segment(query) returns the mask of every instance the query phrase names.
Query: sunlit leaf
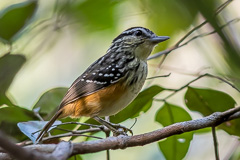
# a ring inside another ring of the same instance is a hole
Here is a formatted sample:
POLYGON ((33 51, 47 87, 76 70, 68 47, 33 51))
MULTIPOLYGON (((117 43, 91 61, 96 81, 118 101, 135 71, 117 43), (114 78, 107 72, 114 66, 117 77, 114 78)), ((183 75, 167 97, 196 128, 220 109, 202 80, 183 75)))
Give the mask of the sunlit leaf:
POLYGON ((159 93, 165 89, 159 86, 154 85, 146 89, 139 93, 139 95, 124 109, 115 115, 110 117, 111 122, 115 123, 119 123, 128 119, 129 118, 134 118, 138 116, 140 112, 145 112, 150 108, 152 104, 153 98, 155 96, 159 93))
POLYGON ((11 105, 12 105, 11 101, 9 99, 5 94, 6 90, 7 91, 11 84, 15 76, 22 66, 25 63, 26 59, 23 55, 14 55, 6 54, 0 58, 0 106, 4 104, 11 105))
MULTIPOLYGON (((46 125, 48 121, 30 121, 26 122, 21 122, 17 123, 17 125, 21 131, 23 133, 33 141, 34 144, 36 140, 36 139, 40 133, 40 130, 46 125)), ((61 124, 61 121, 55 121, 52 126, 52 127, 49 128, 48 132, 53 129, 57 127, 53 125, 57 125, 61 124)))
POLYGON ((4 9, 0 12, 0 39, 7 41, 12 41, 14 36, 28 23, 30 19, 33 15, 35 10, 36 10, 37 5, 37 1, 35 0, 30 0, 28 1, 16 4, 14 4, 4 9))
POLYGON ((225 93, 220 91, 209 89, 202 89, 190 87, 188 87, 188 89, 185 95, 185 102, 187 106, 190 110, 197 111, 204 115, 205 116, 207 116, 213 113, 214 112, 222 112, 234 107, 236 103, 232 97, 225 93))
MULTIPOLYGON (((192 132, 188 132, 183 134, 169 137, 166 139, 159 142, 158 143, 160 149, 166 159, 173 160, 179 160, 183 159, 188 151, 189 146, 191 141, 193 137, 193 133, 192 132)), ((191 116, 185 110, 178 106, 173 105, 168 103, 166 103, 157 111, 156 115, 155 120, 164 126, 164 127, 170 125, 174 123, 186 121, 191 120, 191 116)))
MULTIPOLYGON (((202 89, 190 87, 188 87, 188 89, 185 95, 185 102, 187 106, 190 110, 196 111, 201 113, 202 115, 207 116, 215 112, 223 112, 234 107, 236 103, 234 99, 232 97, 225 93, 220 91, 209 89, 202 89)), ((240 120, 236 118, 236 120, 229 121, 219 126, 219 128, 223 129, 224 130, 230 134, 236 135, 240 136, 240 129, 239 131, 240 125, 240 120)))

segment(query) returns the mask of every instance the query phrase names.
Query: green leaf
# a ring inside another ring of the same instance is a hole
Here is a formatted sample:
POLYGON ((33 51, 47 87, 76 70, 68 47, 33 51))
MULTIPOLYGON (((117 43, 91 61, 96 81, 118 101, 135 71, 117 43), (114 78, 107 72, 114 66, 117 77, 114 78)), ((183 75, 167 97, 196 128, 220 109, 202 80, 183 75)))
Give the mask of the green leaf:
POLYGON ((4 94, 0 94, 0 107, 3 105, 11 106, 15 106, 15 104, 13 104, 11 100, 4 94))
POLYGON ((0 58, 0 80, 1 78, 0 85, 0 94, 5 93, 9 87, 13 80, 15 76, 25 62, 26 60, 26 58, 22 55, 14 55, 6 54, 0 58))
MULTIPOLYGON (((48 119, 52 117, 56 112, 61 101, 66 93, 68 89, 69 88, 55 88, 47 91, 41 96, 34 106, 33 109, 40 108, 39 113, 43 116, 48 118, 48 119)), ((61 128, 71 130, 77 125, 73 125, 69 124, 70 125, 64 125, 59 128, 61 128)), ((78 119, 72 119, 68 117, 61 120, 63 123, 66 122, 73 121, 71 122, 78 121, 78 119)), ((51 133, 54 135, 64 133, 64 131, 58 130, 53 130, 51 133)))
POLYGON ((1 78, 0 85, 0 106, 4 104, 11 105, 13 105, 9 99, 5 94, 8 89, 10 86, 15 76, 22 66, 26 61, 26 58, 22 55, 14 55, 6 54, 0 58, 0 80, 1 78))
POLYGON ((79 155, 75 155, 67 159, 70 160, 83 160, 83 158, 78 154, 79 155))
POLYGON ((138 116, 139 116, 140 112, 144 112, 148 111, 148 110, 151 106, 152 105, 153 97, 159 93, 164 90, 162 87, 154 85, 146 89, 139 93, 139 95, 124 109, 115 115, 110 118, 112 123, 119 123, 128 119, 129 118, 134 118, 138 116))
POLYGON ((14 36, 22 29, 24 28, 29 21, 33 15, 37 7, 37 1, 35 0, 30 0, 28 1, 16 4, 14 4, 4 9, 0 12, 0 41, 1 39, 4 41, 10 42, 12 41, 14 36))
POLYGON ((15 138, 16 139, 20 140, 20 141, 25 139, 26 138, 20 131, 17 126, 17 123, 36 119, 36 118, 34 115, 34 113, 26 109, 20 107, 14 106, 15 107, 9 106, 5 107, 1 107, 0 110, 0 130, 4 131, 7 134, 15 138))
MULTIPOLYGON (((190 143, 193 137, 193 133, 192 132, 188 132, 180 135, 173 136, 159 142, 158 141, 159 148, 162 152, 164 155, 166 159, 173 160, 180 160, 184 158, 187 152, 190 145, 190 143)), ((164 126, 164 127, 170 125, 174 123, 180 122, 187 121, 191 120, 191 116, 182 108, 168 103, 166 103, 157 111, 156 115, 155 120, 164 126)))
POLYGON ((40 107, 40 109, 39 113, 44 114, 48 114, 48 117, 54 110, 55 112, 60 103, 66 93, 68 89, 66 88, 53 88, 55 89, 51 89, 44 93, 36 103, 33 108, 34 109, 40 107))
MULTIPOLYGON (((185 102, 187 106, 190 110, 196 111, 201 113, 202 115, 207 116, 215 112, 223 112, 234 107, 236 103, 234 99, 226 93, 210 89, 202 89, 190 87, 188 87, 188 89, 185 95, 185 102)), ((236 120, 229 121, 223 124, 218 127, 224 130, 228 133, 234 135, 240 136, 240 129, 239 131, 240 125, 240 119, 236 119, 236 120)))
POLYGON ((197 111, 204 115, 205 116, 207 116, 215 112, 222 112, 234 107, 236 103, 234 99, 232 97, 225 93, 220 91, 209 89, 202 89, 190 87, 188 87, 188 89, 185 95, 185 102, 188 108, 193 111, 197 111))

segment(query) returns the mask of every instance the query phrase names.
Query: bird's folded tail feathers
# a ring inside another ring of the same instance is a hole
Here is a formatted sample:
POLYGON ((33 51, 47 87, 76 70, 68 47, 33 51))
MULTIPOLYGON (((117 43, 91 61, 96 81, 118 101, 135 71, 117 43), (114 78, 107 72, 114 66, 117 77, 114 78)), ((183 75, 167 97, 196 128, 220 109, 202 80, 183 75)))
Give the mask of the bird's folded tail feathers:
POLYGON ((46 132, 47 134, 47 132, 52 125, 62 113, 62 110, 59 110, 49 121, 43 128, 39 135, 38 136, 35 142, 35 144, 39 143, 42 139, 45 134, 46 132))

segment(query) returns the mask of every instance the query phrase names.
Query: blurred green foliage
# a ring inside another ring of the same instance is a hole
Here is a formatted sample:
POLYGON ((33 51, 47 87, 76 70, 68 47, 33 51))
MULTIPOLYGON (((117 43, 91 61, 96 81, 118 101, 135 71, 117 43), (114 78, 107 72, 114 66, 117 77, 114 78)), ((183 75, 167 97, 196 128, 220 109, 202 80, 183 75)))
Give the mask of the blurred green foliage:
MULTIPOLYGON (((17 74, 24 64, 32 59, 25 59, 24 53, 20 54, 15 54, 13 47, 15 43, 25 37, 29 37, 29 31, 33 31, 34 36, 39 35, 46 37, 50 36, 43 33, 38 30, 34 32, 36 26, 45 29, 54 26, 54 31, 58 31, 67 26, 78 32, 90 34, 99 32, 108 33, 113 33, 117 28, 121 27, 123 22, 121 15, 131 16, 131 10, 137 11, 145 13, 141 18, 146 21, 146 25, 160 35, 166 35, 173 36, 178 32, 187 30, 195 23, 200 16, 206 19, 213 30, 216 30, 219 43, 215 47, 220 48, 225 61, 222 64, 228 69, 226 74, 230 80, 234 79, 234 84, 240 88, 240 49, 234 33, 224 30, 220 27, 227 22, 220 16, 214 16, 221 1, 207 0, 190 1, 184 0, 180 1, 172 0, 134 0, 130 1, 110 0, 87 0, 63 1, 55 0, 53 8, 44 9, 41 13, 36 9, 40 7, 36 0, 31 0, 20 3, 7 6, 0 11, 0 42, 9 47, 10 51, 6 53, 0 51, 0 129, 20 141, 28 139, 23 135, 17 127, 17 123, 38 119, 31 110, 25 109, 28 106, 19 107, 13 99, 7 95, 8 90, 17 74), (52 13, 50 18, 44 13, 52 13), (45 25, 46 21, 49 25, 45 25)), ((211 89, 188 87, 184 99, 187 107, 192 111, 197 112, 205 116, 218 111, 223 111, 235 107, 236 102, 231 96, 223 92, 211 89)), ((163 93, 166 89, 157 85, 152 85, 143 90, 130 105, 116 115, 111 117, 111 122, 118 123, 134 118, 139 117, 150 110, 155 96, 163 93)), ((166 159, 183 159, 187 153, 194 133, 192 132, 170 137, 157 143, 159 147, 166 159)), ((67 90, 67 88, 53 88, 43 93, 32 108, 33 109, 40 108, 39 114, 47 120, 53 115, 62 98, 67 90)), ((165 102, 156 113, 155 120, 163 126, 166 126, 178 122, 191 120, 190 112, 185 111, 182 107, 165 102)), ((231 135, 240 135, 240 120, 236 119, 221 125, 217 128, 222 129, 231 135)), ((64 129, 74 129, 75 125, 64 125, 64 129)), ((63 131, 54 130, 52 135, 63 133, 63 131)), ((72 121, 79 121, 67 118, 62 120, 63 122, 72 121)), ((85 122, 96 124, 94 120, 90 119, 85 122)), ((166 48, 170 42, 166 42, 164 48, 166 48)), ((84 125, 77 129, 86 129, 84 125)), ((223 74, 221 70, 215 70, 219 73, 223 74)), ((42 45, 42 42, 37 41, 36 43, 42 45)), ((34 41, 31 37, 29 41, 34 41)), ((77 159, 82 159, 78 155, 77 159)), ((33 51, 32 55, 37 54, 33 51)), ((207 128, 204 133, 209 131, 207 128)))
POLYGON ((197 111, 201 113, 205 116, 207 116, 215 112, 222 112, 234 107, 236 103, 234 99, 226 93, 210 89, 202 89, 190 87, 188 87, 188 89, 185 95, 185 102, 188 108, 194 111, 197 111))
POLYGON ((116 21, 114 18, 114 8, 120 1, 105 0, 97 1, 93 0, 89 0, 87 1, 77 1, 71 4, 67 13, 73 18, 78 21, 80 21, 82 25, 86 27, 89 31, 106 29, 109 28, 114 28, 116 23, 116 21))
MULTIPOLYGON (((161 151, 167 159, 176 160, 180 160, 184 158, 187 152, 190 145, 190 143, 193 138, 193 134, 192 132, 188 132, 180 135, 175 135, 161 141, 158 144, 161 151)), ((187 121, 192 120, 192 119, 188 112, 186 111, 182 108, 172 104, 166 103, 157 111, 156 115, 155 120, 164 126, 164 127, 170 125, 174 123, 187 121)))
MULTIPOLYGON (((227 110, 235 107, 236 103, 234 99, 226 93, 210 89, 202 89, 198 88, 188 87, 188 89, 185 95, 185 102, 188 108, 193 111, 197 111, 201 113, 202 115, 207 116, 215 112, 223 112, 227 110)), ((231 134, 235 135, 240 136, 240 130, 239 132, 240 123, 240 119, 236 119, 223 124, 218 127, 220 128, 231 134)))
POLYGON ((0 58, 0 80, 1 78, 0 85, 0 105, 6 104, 10 106, 13 106, 13 104, 6 95, 6 92, 10 86, 15 76, 22 66, 26 61, 26 58, 22 55, 12 55, 8 53, 9 54, 6 54, 0 58))
POLYGON ((33 15, 35 10, 36 10, 37 5, 37 1, 35 0, 30 0, 32 1, 27 1, 25 2, 12 5, 6 8, 0 12, 0 40, 2 40, 4 42, 8 42, 8 43, 12 42, 14 37, 19 31, 23 29, 24 25, 25 27, 33 15))
POLYGON ((49 117, 53 115, 51 113, 55 112, 58 105, 59 105, 62 99, 67 91, 67 88, 53 88, 55 89, 51 89, 43 94, 36 103, 33 107, 33 109, 40 108, 39 113, 44 114, 51 114, 47 116, 49 117))

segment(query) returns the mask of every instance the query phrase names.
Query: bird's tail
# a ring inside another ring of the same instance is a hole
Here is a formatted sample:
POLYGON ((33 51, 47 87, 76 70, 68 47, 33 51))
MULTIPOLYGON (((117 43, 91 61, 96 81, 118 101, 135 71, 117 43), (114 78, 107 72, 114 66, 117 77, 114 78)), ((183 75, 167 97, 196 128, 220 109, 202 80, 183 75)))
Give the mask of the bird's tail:
POLYGON ((36 144, 41 141, 43 137, 47 132, 52 125, 61 114, 62 112, 62 110, 59 110, 50 120, 44 127, 38 136, 35 142, 35 144, 36 144))

